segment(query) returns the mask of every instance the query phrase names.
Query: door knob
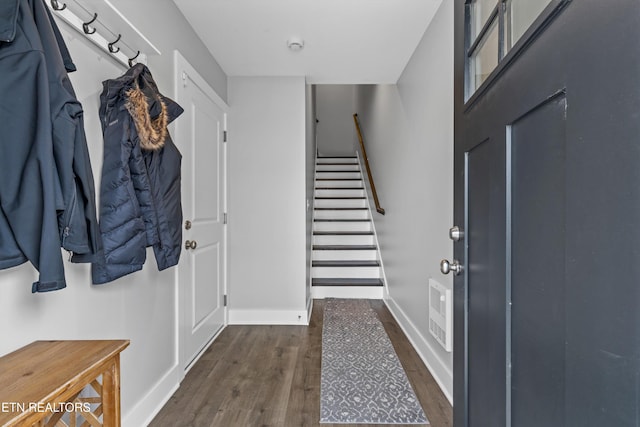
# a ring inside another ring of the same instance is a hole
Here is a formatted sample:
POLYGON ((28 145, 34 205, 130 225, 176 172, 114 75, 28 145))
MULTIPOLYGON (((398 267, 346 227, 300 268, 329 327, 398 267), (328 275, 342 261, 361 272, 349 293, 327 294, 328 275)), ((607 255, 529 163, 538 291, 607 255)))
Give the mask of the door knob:
POLYGON ((457 259, 450 262, 444 258, 440 263, 440 269, 443 275, 444 274, 450 274, 448 273, 453 271, 454 275, 459 275, 462 271, 463 267, 462 266, 457 259))
POLYGON ((464 233, 461 228, 457 226, 453 226, 453 227, 449 229, 449 235, 450 239, 456 242, 460 240, 464 237, 464 233))
POLYGON ((197 243, 194 239, 193 241, 187 240, 185 243, 185 249, 187 250, 191 249, 195 250, 197 246, 197 243))

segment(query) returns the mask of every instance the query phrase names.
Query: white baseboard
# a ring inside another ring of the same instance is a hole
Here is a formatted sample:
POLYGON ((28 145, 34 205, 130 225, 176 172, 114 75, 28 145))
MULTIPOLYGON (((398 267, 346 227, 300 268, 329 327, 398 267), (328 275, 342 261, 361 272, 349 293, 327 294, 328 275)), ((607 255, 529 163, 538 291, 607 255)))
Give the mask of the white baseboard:
POLYGON ((313 299, 337 298, 354 299, 383 299, 384 293, 384 286, 378 286, 372 287, 366 286, 312 286, 312 295, 313 299))
POLYGON ((255 310, 229 309, 229 325, 308 325, 308 310, 255 310))
POLYGON ((391 297, 384 300, 389 310, 432 375, 447 399, 453 406, 453 373, 436 355, 434 349, 404 312, 391 297))
POLYGON ((164 406, 178 388, 180 384, 180 368, 176 363, 155 385, 128 413, 123 416, 122 423, 122 427, 137 427, 149 425, 153 419, 164 406))

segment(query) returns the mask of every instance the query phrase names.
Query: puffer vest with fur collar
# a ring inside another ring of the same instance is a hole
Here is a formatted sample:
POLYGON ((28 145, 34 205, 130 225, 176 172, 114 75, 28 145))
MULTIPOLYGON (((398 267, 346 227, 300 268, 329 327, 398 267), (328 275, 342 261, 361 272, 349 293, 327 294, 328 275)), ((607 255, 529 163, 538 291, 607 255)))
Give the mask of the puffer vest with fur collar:
POLYGON ((180 258, 182 235, 182 216, 180 184, 180 171, 181 155, 171 138, 166 127, 184 111, 177 103, 161 94, 148 68, 142 64, 136 64, 121 77, 103 82, 100 111, 104 142, 104 159, 100 192, 100 228, 103 239, 104 252, 93 265, 92 274, 94 284, 106 283, 141 269, 146 259, 146 247, 153 246, 158 269, 163 270, 177 264, 180 258))

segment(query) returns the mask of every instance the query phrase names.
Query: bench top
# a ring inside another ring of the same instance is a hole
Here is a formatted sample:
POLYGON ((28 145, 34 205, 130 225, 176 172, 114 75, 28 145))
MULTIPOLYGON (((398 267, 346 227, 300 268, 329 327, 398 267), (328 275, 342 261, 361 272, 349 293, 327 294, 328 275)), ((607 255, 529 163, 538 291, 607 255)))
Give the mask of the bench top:
POLYGON ((82 341, 37 341, 0 358, 0 426, 10 423, 20 416, 21 410, 18 404, 60 402, 81 390, 87 384, 96 378, 110 361, 129 345, 129 340, 84 340, 82 341))

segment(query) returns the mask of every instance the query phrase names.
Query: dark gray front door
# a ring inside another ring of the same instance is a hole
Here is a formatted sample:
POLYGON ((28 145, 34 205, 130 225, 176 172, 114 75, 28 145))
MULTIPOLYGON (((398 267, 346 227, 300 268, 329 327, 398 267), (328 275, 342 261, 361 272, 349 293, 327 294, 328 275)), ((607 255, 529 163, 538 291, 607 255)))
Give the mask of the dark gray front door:
POLYGON ((456 0, 455 223, 464 230, 464 238, 454 244, 454 256, 464 267, 454 282, 454 426, 523 427, 640 426, 640 0, 456 0))

